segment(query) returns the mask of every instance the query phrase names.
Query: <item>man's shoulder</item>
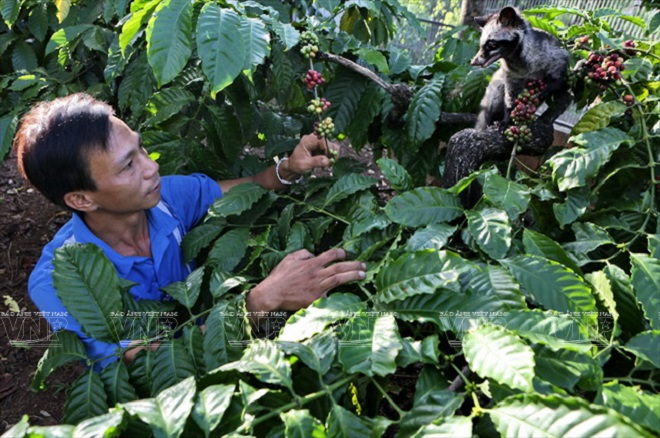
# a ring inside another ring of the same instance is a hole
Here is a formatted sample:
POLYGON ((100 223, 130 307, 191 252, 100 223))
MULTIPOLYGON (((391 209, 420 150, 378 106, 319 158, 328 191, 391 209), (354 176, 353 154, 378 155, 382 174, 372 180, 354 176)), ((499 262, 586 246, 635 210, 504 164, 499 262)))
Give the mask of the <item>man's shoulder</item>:
POLYGON ((218 198, 222 195, 217 181, 204 174, 198 173, 194 173, 189 175, 172 175, 161 177, 161 197, 168 203, 175 204, 181 201, 188 201, 202 197, 209 197, 212 199, 218 198), (185 195, 192 196, 189 198, 185 195))
POLYGON ((195 190, 205 189, 212 184, 216 184, 218 183, 205 174, 197 173, 186 175, 169 175, 161 177, 161 182, 162 192, 188 190, 194 191, 195 190))

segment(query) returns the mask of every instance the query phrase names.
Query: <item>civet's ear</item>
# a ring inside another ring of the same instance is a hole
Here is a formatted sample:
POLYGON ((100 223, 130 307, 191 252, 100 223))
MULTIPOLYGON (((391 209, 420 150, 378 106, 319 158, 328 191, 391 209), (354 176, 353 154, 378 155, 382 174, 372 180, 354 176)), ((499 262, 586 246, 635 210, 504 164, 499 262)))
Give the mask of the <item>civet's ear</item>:
POLYGON ((499 14, 498 21, 502 26, 511 27, 516 27, 521 24, 523 19, 515 8, 511 7, 506 7, 501 10, 499 14))
POLYGON ((490 15, 488 16, 484 16, 474 17, 474 21, 479 27, 483 28, 488 21, 491 16, 490 15))

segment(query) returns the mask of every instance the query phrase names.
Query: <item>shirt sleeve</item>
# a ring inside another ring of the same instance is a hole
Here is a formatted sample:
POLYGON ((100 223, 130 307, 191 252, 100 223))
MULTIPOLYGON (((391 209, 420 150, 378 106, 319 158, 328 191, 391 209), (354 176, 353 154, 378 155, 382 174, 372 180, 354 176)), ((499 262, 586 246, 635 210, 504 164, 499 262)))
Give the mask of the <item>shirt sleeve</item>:
POLYGON ((222 192, 217 182, 208 176, 201 174, 193 174, 186 176, 170 176, 162 178, 162 197, 173 210, 176 215, 183 224, 186 230, 190 230, 202 220, 215 200, 222 197, 222 192))
POLYGON ((62 302, 57 296, 52 277, 54 267, 51 259, 45 254, 35 268, 28 282, 28 291, 32 300, 49 324, 53 331, 65 329, 75 333, 82 342, 88 356, 94 362, 93 369, 99 372, 107 365, 119 359, 117 350, 121 346, 117 343, 108 343, 97 340, 85 334, 77 321, 68 311, 62 302))

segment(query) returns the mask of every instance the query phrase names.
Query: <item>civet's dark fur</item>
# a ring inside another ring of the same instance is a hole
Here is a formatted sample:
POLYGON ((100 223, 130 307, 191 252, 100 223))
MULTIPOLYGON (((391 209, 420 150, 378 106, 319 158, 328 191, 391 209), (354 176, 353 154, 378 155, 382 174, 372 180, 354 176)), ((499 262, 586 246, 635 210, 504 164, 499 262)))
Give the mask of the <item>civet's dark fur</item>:
POLYGON ((472 65, 485 67, 500 60, 501 66, 494 75, 481 102, 481 110, 475 128, 484 129, 498 121, 508 122, 510 113, 513 108, 516 96, 522 91, 529 80, 545 79, 547 87, 540 97, 542 101, 556 91, 565 83, 569 58, 568 52, 562 48, 557 38, 547 32, 532 28, 529 22, 523 18, 517 10, 507 6, 498 13, 485 17, 476 17, 475 21, 482 29, 479 51, 471 61, 472 65))

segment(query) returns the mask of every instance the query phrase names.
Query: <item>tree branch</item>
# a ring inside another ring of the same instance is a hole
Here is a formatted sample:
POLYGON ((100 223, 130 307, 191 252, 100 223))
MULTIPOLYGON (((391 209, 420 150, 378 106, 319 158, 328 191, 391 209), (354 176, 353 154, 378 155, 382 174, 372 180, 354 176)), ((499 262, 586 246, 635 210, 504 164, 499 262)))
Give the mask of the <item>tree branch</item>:
MULTIPOLYGON (((396 117, 402 117, 408 107, 413 94, 413 88, 403 84, 393 84, 386 81, 371 70, 358 64, 353 61, 342 56, 323 52, 318 55, 320 59, 328 60, 342 66, 371 80, 390 94, 397 111, 393 111, 396 117)), ((476 115, 471 113, 448 113, 442 112, 440 122, 444 124, 468 124, 473 125, 476 121, 476 115)))

